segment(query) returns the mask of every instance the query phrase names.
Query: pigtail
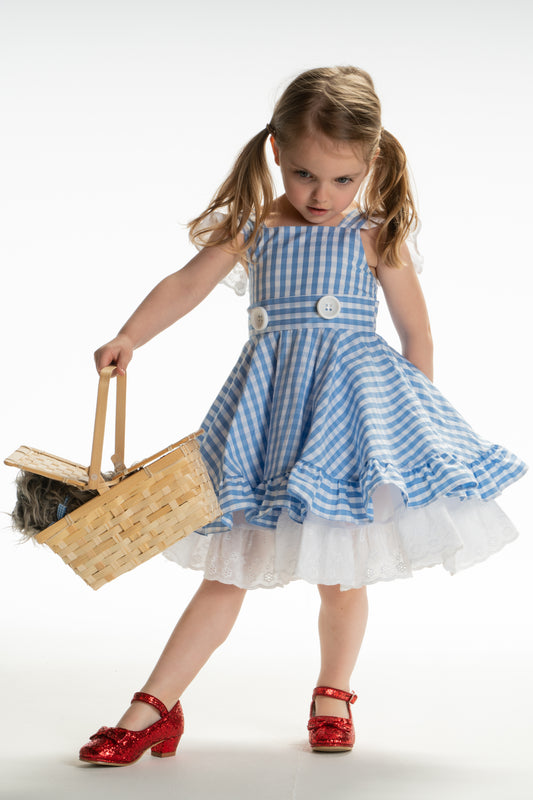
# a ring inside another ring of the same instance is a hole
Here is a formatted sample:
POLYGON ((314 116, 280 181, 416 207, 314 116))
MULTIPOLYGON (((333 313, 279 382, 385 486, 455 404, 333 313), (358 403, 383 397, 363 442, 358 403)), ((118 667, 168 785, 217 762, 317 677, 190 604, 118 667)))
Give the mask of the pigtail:
POLYGON ((396 138, 383 128, 379 142, 379 153, 374 163, 362 202, 365 213, 369 219, 378 219, 382 222, 376 241, 376 249, 379 257, 390 266, 401 267, 400 247, 407 237, 410 230, 416 227, 418 220, 408 173, 407 159, 404 150, 396 138))
POLYGON ((274 188, 265 153, 265 144, 270 134, 268 125, 247 143, 238 156, 232 170, 213 198, 206 210, 189 223, 189 235, 192 242, 198 247, 232 244, 251 216, 255 224, 244 248, 234 250, 240 255, 244 255, 245 250, 254 245, 259 231, 268 214, 274 198, 274 188), (216 220, 214 212, 224 210, 224 216, 216 220))

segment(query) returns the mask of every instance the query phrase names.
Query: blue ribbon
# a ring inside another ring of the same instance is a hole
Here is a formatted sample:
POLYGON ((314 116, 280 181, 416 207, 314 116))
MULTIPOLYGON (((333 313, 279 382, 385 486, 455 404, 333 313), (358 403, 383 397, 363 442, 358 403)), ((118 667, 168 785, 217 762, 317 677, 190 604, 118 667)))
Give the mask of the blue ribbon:
POLYGON ((64 499, 62 503, 58 504, 56 516, 58 521, 60 520, 66 515, 69 498, 68 494, 64 499))

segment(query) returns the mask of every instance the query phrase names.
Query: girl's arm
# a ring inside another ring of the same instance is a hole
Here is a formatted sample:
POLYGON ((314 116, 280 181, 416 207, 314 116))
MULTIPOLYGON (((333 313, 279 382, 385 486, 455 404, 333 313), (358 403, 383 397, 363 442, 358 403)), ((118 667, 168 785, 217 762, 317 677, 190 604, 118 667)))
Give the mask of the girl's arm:
POLYGON ((402 345, 402 354, 426 375, 432 382, 433 378, 433 344, 428 313, 423 293, 405 242, 401 250, 401 258, 405 265, 400 268, 392 268, 378 261, 377 268, 377 275, 383 290, 389 311, 402 345))
POLYGON ((149 294, 121 329, 117 337, 97 350, 94 356, 98 371, 111 364, 116 364, 118 373, 123 374, 133 355, 133 350, 139 347, 184 316, 202 301, 223 278, 231 271, 237 260, 235 254, 222 247, 212 246, 203 249, 181 269, 162 280, 149 294))

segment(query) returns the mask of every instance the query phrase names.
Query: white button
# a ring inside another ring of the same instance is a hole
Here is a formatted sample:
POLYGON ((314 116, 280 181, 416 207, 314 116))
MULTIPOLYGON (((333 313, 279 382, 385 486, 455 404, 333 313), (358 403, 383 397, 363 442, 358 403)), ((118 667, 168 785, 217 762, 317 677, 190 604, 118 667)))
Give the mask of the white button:
POLYGON ((338 316, 341 310, 341 304, 335 296, 331 296, 324 296, 317 302, 317 311, 320 316, 325 319, 332 319, 338 316))
POLYGON ((251 310, 250 315, 250 320, 253 327, 256 331, 261 331, 266 329, 268 325, 268 314, 265 308, 261 307, 256 307, 251 310))

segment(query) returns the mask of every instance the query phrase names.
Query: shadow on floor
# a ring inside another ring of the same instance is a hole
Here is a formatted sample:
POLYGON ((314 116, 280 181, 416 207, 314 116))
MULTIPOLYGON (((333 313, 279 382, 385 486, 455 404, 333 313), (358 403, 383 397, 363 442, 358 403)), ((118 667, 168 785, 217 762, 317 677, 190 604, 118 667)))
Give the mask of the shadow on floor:
POLYGON ((529 800, 532 795, 531 773, 503 770, 481 765, 468 766, 436 761, 424 755, 375 753, 359 749, 347 754, 313 754, 302 744, 231 744, 187 742, 181 746, 175 758, 155 759, 146 754, 133 766, 121 768, 91 766, 57 753, 35 759, 13 759, 2 767, 3 785, 0 796, 14 800, 71 800, 94 800, 94 796, 111 797, 115 800, 157 797, 167 794, 199 800, 215 800, 219 798, 236 800, 352 800, 356 797, 362 800, 449 800, 501 800, 502 795, 512 800, 529 800))

